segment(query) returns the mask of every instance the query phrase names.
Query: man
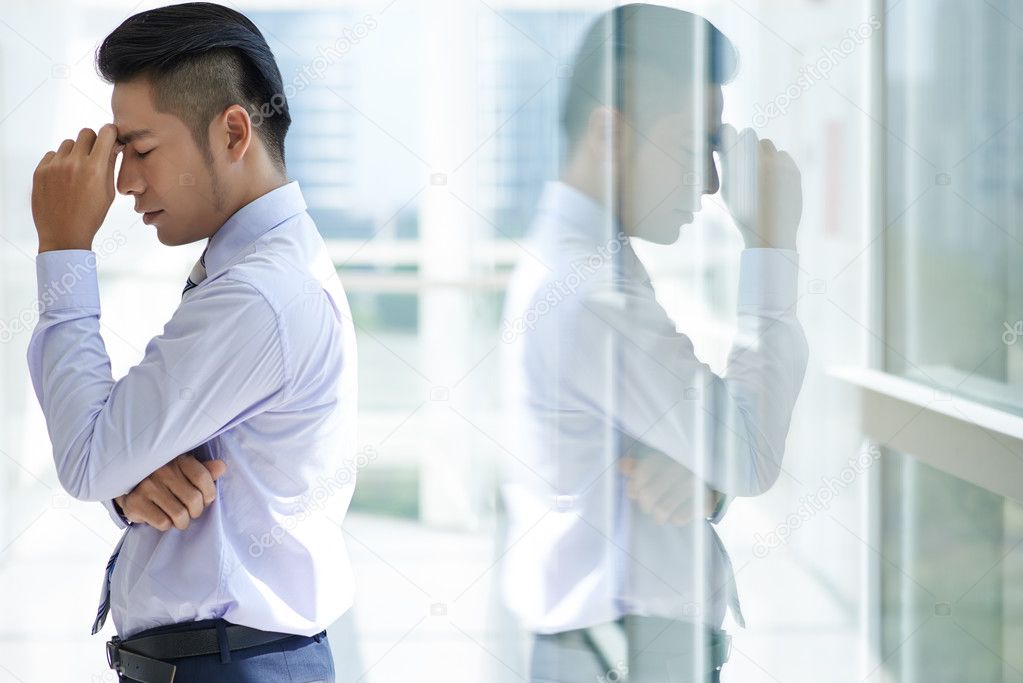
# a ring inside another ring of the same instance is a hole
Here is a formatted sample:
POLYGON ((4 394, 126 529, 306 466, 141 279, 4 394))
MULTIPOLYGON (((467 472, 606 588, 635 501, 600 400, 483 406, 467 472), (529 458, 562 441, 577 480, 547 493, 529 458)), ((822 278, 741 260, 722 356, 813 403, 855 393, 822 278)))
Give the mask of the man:
POLYGON ((290 120, 279 70, 259 29, 242 14, 212 3, 190 3, 146 11, 129 18, 104 40, 97 53, 98 71, 112 86, 113 121, 96 132, 86 129, 45 155, 35 171, 32 206, 40 244, 37 262, 41 315, 27 350, 31 377, 46 419, 61 485, 78 500, 105 501, 118 522, 117 498, 131 522, 109 562, 93 634, 102 626, 109 607, 118 634, 107 644, 109 661, 124 681, 171 681, 175 671, 192 681, 335 680, 326 628, 353 604, 353 582, 339 523, 347 511, 354 485, 357 357, 347 298, 296 181, 287 181, 283 144, 290 120), (100 309, 92 241, 113 201, 115 159, 122 156, 115 189, 130 196, 163 245, 178 246, 206 239, 206 248, 184 285, 182 301, 160 335, 151 340, 140 363, 115 382, 99 330, 100 309), (258 127, 249 111, 263 112, 258 127))
POLYGON ((732 77, 738 60, 729 41, 706 20, 675 9, 639 4, 615 8, 596 19, 578 47, 560 117, 568 152, 560 180, 546 186, 522 259, 510 283, 502 322, 513 456, 502 492, 509 523, 503 580, 505 601, 534 635, 530 674, 533 681, 718 681, 731 641, 722 629, 726 605, 743 624, 731 563, 712 525, 721 519, 732 495, 760 495, 778 478, 791 413, 805 373, 808 346, 795 313, 798 256, 794 244, 801 211, 800 175, 791 159, 767 141, 722 124, 722 84, 732 77), (740 257, 737 332, 723 378, 696 357, 693 345, 658 303, 648 275, 632 244, 634 238, 670 245, 700 209, 702 197, 720 191, 746 246, 740 257), (719 153, 724 177, 720 180, 712 153, 719 153))

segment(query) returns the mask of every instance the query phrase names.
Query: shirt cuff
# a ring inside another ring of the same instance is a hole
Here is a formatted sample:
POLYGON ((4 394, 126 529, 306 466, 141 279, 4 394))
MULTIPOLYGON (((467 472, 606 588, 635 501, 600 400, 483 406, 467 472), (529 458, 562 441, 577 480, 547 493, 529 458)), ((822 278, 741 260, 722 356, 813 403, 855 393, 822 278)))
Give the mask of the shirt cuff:
POLYGON ((99 308, 100 304, 96 271, 96 256, 95 251, 80 249, 46 251, 36 255, 37 288, 40 315, 49 311, 67 308, 99 308))
POLYGON ((793 307, 797 299, 798 267, 798 252, 790 249, 762 248, 752 248, 741 251, 738 296, 738 311, 759 311, 770 310, 785 311, 793 307))
POLYGON ((108 499, 101 502, 107 508, 112 520, 119 528, 123 529, 133 524, 118 512, 117 507, 113 499, 108 499))
POLYGON ((723 518, 734 497, 726 494, 720 494, 721 496, 716 507, 712 514, 708 519, 711 523, 718 524, 723 518))

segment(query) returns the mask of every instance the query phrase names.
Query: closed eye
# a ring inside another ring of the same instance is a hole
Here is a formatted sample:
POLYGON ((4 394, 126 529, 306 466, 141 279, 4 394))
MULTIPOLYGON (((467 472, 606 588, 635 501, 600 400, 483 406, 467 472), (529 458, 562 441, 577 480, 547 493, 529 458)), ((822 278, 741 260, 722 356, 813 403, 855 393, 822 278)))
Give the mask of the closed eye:
POLYGON ((152 149, 145 152, 140 152, 136 151, 136 154, 138 158, 144 158, 153 151, 152 149))

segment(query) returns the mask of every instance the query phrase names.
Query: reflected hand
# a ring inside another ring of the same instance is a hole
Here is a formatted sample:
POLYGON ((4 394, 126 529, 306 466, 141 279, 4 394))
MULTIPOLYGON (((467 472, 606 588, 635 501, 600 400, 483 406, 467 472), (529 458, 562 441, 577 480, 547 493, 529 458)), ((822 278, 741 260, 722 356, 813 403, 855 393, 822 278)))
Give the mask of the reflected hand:
POLYGON ((718 152, 722 168, 721 190, 723 199, 741 233, 747 248, 796 248, 796 235, 802 211, 801 173, 790 155, 777 149, 769 139, 760 140, 750 127, 738 133, 732 125, 724 124, 721 129, 721 144, 718 152))
POLYGON ((693 498, 699 487, 703 487, 704 518, 713 514, 721 495, 700 481, 693 472, 673 459, 658 451, 649 450, 640 456, 628 455, 619 460, 619 469, 628 479, 628 495, 644 513, 650 515, 661 525, 670 523, 675 526, 689 525, 694 519, 693 498))
POLYGON ((130 492, 115 499, 124 512, 124 516, 134 523, 146 523, 162 531, 168 531, 173 526, 181 530, 187 529, 191 520, 199 517, 216 498, 216 488, 214 483, 226 470, 227 466, 224 460, 199 461, 190 452, 180 455, 151 474, 130 492))

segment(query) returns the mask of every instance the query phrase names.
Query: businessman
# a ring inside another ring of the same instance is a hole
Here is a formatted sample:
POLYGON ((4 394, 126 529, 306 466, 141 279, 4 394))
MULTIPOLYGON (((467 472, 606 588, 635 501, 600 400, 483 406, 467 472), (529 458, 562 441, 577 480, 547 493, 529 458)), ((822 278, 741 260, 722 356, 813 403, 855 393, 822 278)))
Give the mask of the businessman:
POLYGON ((112 87, 113 123, 82 131, 43 156, 34 173, 32 209, 39 240, 37 261, 40 313, 27 353, 31 378, 46 421, 61 486, 79 500, 103 501, 125 531, 104 571, 93 634, 101 628, 109 609, 117 634, 107 644, 108 661, 123 681, 199 681, 334 681, 334 665, 325 629, 353 604, 353 581, 340 527, 354 489, 357 346, 346 296, 297 183, 287 179, 283 142, 291 121, 278 67, 261 31, 241 13, 212 3, 186 3, 129 16, 97 50, 97 70, 112 87), (115 184, 169 248, 205 240, 205 249, 183 284, 182 300, 160 335, 150 341, 139 364, 115 382, 99 330, 100 304, 92 243, 115 197, 115 184))
POLYGON ((722 87, 738 68, 735 48, 711 23, 687 11, 633 3, 599 15, 580 41, 560 111, 566 154, 559 179, 546 184, 521 260, 509 285, 502 321, 503 365, 512 440, 501 494, 509 521, 502 579, 505 602, 532 634, 531 679, 537 683, 608 681, 643 683, 717 682, 729 654, 730 637, 722 628, 727 608, 743 624, 733 568, 715 529, 733 496, 764 493, 778 477, 790 418, 805 372, 808 345, 795 314, 797 269, 796 233, 801 214, 800 174, 791 158, 749 130, 740 132, 722 122, 722 87), (715 375, 659 303, 634 240, 671 245, 702 207, 703 198, 720 193, 746 248, 740 253, 736 332, 724 376, 715 375))

